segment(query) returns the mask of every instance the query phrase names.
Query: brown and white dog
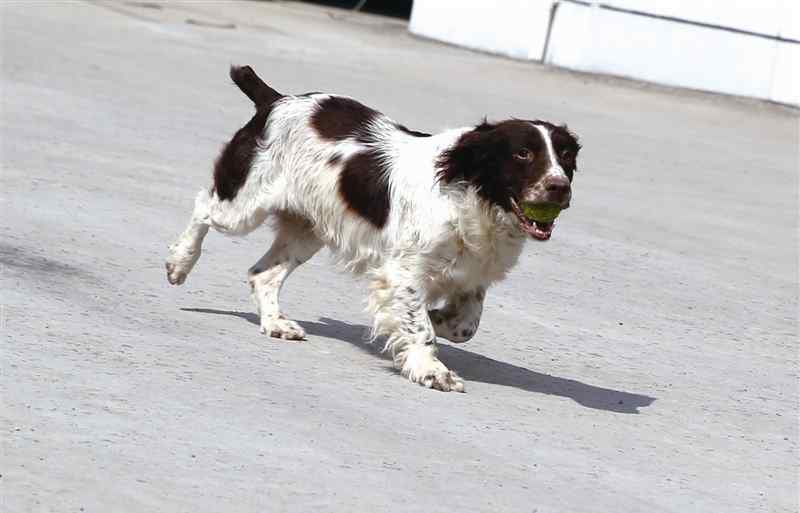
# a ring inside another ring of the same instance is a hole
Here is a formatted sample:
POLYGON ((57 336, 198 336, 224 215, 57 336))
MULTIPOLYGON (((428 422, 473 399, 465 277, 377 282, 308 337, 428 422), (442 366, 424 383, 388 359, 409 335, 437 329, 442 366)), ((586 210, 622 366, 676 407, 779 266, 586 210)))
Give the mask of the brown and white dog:
POLYGON ((397 368, 413 382, 444 391, 464 391, 463 381, 437 358, 436 336, 460 343, 471 339, 479 325, 487 286, 504 278, 517 260, 526 239, 548 240, 554 224, 531 222, 522 215, 518 205, 523 202, 557 203, 566 209, 571 199, 571 185, 580 144, 566 128, 542 121, 509 120, 450 130, 432 135, 411 130, 348 97, 317 93, 294 96, 280 94, 263 82, 249 66, 231 68, 231 79, 255 103, 256 115, 227 143, 215 165, 213 186, 198 193, 190 223, 170 249, 166 264, 169 283, 182 284, 200 256, 202 242, 210 227, 227 234, 244 235, 271 218, 275 223, 275 238, 271 247, 248 272, 253 296, 260 313, 261 332, 279 338, 299 340, 306 336, 302 327, 282 314, 278 303, 281 286, 291 272, 327 245, 346 268, 370 278, 369 310, 374 314, 373 337, 384 336, 397 368))

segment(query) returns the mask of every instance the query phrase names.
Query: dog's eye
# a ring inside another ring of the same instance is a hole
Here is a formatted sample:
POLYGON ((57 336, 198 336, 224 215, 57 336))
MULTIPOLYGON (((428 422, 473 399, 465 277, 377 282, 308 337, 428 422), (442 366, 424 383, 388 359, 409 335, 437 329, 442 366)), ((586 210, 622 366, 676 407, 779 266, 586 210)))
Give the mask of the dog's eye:
POLYGON ((573 158, 574 155, 573 155, 572 151, 568 149, 565 149, 560 152, 560 157, 563 159, 567 160, 573 158))
POLYGON ((518 150, 514 155, 515 158, 521 160, 525 161, 529 161, 533 159, 533 153, 529 150, 525 148, 518 150))

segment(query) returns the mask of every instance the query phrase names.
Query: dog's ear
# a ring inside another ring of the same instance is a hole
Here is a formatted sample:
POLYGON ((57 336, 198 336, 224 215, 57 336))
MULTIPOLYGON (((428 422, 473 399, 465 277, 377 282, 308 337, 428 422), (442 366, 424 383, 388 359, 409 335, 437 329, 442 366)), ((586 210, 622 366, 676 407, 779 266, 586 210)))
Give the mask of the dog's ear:
POLYGON ((507 143, 494 126, 484 121, 473 129, 463 134, 453 146, 442 153, 437 162, 437 177, 439 181, 444 183, 465 182, 475 182, 480 176, 488 176, 498 171, 502 164, 507 148, 507 143))

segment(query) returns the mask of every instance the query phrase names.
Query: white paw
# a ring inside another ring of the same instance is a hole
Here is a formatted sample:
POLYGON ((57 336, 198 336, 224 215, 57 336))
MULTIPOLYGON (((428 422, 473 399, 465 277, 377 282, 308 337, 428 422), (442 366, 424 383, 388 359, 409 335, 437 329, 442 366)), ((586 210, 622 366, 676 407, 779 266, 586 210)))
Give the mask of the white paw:
POLYGON ((439 360, 434 355, 434 348, 428 344, 424 346, 414 346, 407 351, 405 363, 402 368, 402 374, 407 376, 413 382, 434 389, 446 392, 452 391, 459 392, 465 392, 464 381, 454 372, 450 370, 439 360))
POLYGON ((306 336, 304 329, 296 322, 288 319, 280 318, 262 318, 260 330, 262 334, 267 334, 275 338, 281 338, 287 340, 304 340, 306 336))
POLYGON ((187 251, 171 246, 169 255, 165 263, 167 274, 167 278, 170 284, 175 285, 180 285, 184 283, 188 275, 200 257, 201 250, 187 251))
POLYGON ((169 283, 173 285, 180 285, 184 283, 187 277, 187 273, 175 264, 170 262, 166 262, 165 265, 167 273, 167 278, 169 283))
POLYGON ((421 385, 434 389, 446 392, 452 391, 457 392, 464 392, 465 390, 464 382, 454 371, 446 370, 447 371, 431 373, 421 376, 417 382, 421 385))

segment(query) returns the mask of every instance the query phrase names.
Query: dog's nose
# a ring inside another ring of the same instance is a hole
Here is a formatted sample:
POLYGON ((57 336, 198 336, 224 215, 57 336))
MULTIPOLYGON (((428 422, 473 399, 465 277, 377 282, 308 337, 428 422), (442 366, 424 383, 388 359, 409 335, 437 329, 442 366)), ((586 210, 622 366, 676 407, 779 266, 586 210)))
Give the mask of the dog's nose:
POLYGON ((549 201, 561 204, 569 204, 571 193, 571 186, 569 180, 563 176, 554 176, 546 178, 545 184, 545 190, 547 193, 549 201))

